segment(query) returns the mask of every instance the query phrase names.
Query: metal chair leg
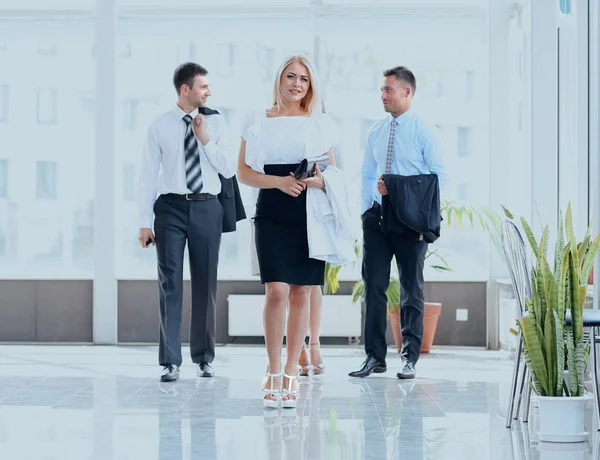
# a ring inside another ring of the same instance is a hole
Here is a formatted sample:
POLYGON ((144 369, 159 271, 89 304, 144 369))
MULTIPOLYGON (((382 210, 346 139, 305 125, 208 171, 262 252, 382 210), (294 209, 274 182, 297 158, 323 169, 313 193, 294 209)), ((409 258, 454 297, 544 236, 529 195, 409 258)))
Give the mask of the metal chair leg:
POLYGON ((597 344, 596 339, 596 327, 590 327, 590 359, 589 360, 591 365, 592 379, 594 387, 594 407, 597 425, 597 428, 600 432, 600 387, 598 379, 598 354, 596 348, 597 344))
POLYGON ((523 400, 523 395, 525 391, 525 385, 529 378, 529 372, 525 364, 523 364, 523 368, 521 376, 521 380, 520 382, 518 395, 517 404, 514 415, 514 419, 517 420, 521 409, 521 405, 523 400))
POLYGON ((514 365, 512 380, 511 394, 510 394, 508 407, 505 426, 508 428, 510 428, 512 424, 512 420, 515 400, 520 368, 523 343, 521 332, 519 330, 518 340, 518 344, 516 352, 516 357, 514 365))
POLYGON ((528 423, 529 420, 530 408, 532 390, 531 383, 531 377, 529 371, 526 385, 525 394, 525 403, 523 411, 522 418, 523 423, 528 423))

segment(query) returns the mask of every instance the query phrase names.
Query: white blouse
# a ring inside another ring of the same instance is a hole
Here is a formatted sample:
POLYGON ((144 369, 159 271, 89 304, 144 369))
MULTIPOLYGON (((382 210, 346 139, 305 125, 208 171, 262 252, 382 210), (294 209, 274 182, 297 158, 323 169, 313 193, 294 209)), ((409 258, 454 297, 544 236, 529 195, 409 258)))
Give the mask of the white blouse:
POLYGON ((246 164, 256 171, 264 173, 264 164, 297 164, 305 158, 313 158, 322 155, 338 143, 336 123, 326 114, 320 113, 309 116, 284 116, 268 118, 264 109, 250 114, 247 119, 242 132, 242 136, 246 142, 246 149, 245 156, 246 164))

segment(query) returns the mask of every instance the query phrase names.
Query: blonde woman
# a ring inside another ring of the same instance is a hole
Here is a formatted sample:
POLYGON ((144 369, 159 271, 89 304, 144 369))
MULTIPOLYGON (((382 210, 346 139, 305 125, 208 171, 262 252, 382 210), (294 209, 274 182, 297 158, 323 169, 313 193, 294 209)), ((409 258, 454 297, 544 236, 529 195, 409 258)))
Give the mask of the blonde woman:
POLYGON ((263 315, 266 345, 269 362, 263 386, 263 402, 266 407, 296 408, 299 387, 297 365, 308 325, 310 287, 323 285, 325 261, 309 258, 306 204, 306 187, 325 188, 325 182, 319 170, 313 177, 297 180, 293 173, 303 160, 329 154, 329 164, 334 164, 335 124, 323 111, 317 77, 312 65, 305 56, 291 56, 280 66, 274 85, 273 102, 271 108, 253 113, 244 126, 238 164, 238 178, 242 183, 260 189, 254 219, 255 240, 261 281, 265 285, 266 299, 263 315), (285 310, 289 298, 289 310, 287 328, 287 360, 282 370, 281 356, 285 322, 285 310))

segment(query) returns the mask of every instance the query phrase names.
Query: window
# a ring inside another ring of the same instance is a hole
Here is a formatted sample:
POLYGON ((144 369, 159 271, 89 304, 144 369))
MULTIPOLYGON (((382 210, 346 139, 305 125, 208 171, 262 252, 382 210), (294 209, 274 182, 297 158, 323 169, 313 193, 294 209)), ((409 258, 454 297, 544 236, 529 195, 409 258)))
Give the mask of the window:
POLYGON ((126 201, 135 201, 135 165, 132 163, 127 163, 123 165, 123 199, 126 201))
POLYGON ((36 167, 36 198, 44 200, 55 200, 57 197, 57 193, 56 172, 57 166, 55 162, 43 161, 38 161, 36 167))
POLYGON ((8 198, 8 160, 4 159, 0 159, 0 198, 8 198))
POLYGON ((458 198, 463 201, 469 201, 469 197, 470 195, 469 191, 470 187, 469 184, 463 182, 458 184, 458 198))
MULTIPOLYGON (((0 278, 22 278, 34 279, 50 276, 57 279, 92 278, 94 271, 93 246, 94 237, 93 208, 95 189, 94 164, 95 137, 94 108, 96 75, 95 62, 90 55, 95 31, 93 9, 91 14, 71 20, 68 13, 59 19, 40 16, 32 11, 33 19, 23 18, 16 21, 4 21, 0 27, 0 42, 5 43, 8 49, 0 47, 0 227, 0 278), (16 88, 23 87, 23 98, 17 107, 16 88), (40 69, 38 76, 30 69, 40 69)), ((41 8, 58 8, 57 3, 37 0, 35 4, 41 8)), ((77 2, 77 8, 93 7, 93 2, 82 0, 77 2)), ((19 7, 29 9, 30 0, 19 7)))
POLYGON ((54 44, 42 43, 44 44, 39 43, 38 46, 37 50, 39 55, 55 55, 57 51, 56 45, 54 44))
POLYGON ((470 156, 470 139, 471 129, 463 127, 458 127, 458 138, 457 143, 458 141, 457 152, 459 157, 466 157, 470 156))
POLYGON ((128 42, 123 44, 119 47, 119 57, 124 59, 131 58, 132 54, 132 50, 131 43, 128 42))
POLYGON ((469 101, 473 100, 474 96, 475 78, 475 73, 472 71, 467 71, 465 74, 465 99, 469 101))
POLYGON ((123 120, 124 128, 130 130, 134 130, 136 126, 137 113, 138 105, 138 101, 130 99, 124 100, 123 107, 124 107, 123 120))
POLYGON ((274 70, 273 66, 274 56, 274 49, 270 47, 264 46, 258 46, 256 51, 257 59, 261 72, 262 78, 264 82, 271 82, 274 77, 274 70))
POLYGON ((216 52, 219 57, 218 67, 217 67, 219 76, 225 77, 232 75, 235 66, 236 46, 233 44, 219 44, 216 52))
POLYGON ((4 122, 8 121, 9 105, 9 85, 0 85, 0 122, 4 122))
POLYGON ((154 108, 157 104, 157 100, 154 98, 138 98, 136 99, 125 99, 123 102, 124 113, 123 111, 123 125, 126 130, 134 131, 143 128, 145 129, 152 118, 151 114, 154 113, 154 108))
POLYGON ((559 0, 561 12, 565 14, 570 14, 571 12, 571 0, 559 0))
POLYGON ((95 98, 93 94, 89 95, 83 95, 78 98, 79 109, 81 114, 87 123, 92 124, 94 123, 96 118, 95 113, 96 109, 95 102, 95 98))
POLYGON ((37 95, 37 120, 39 124, 56 124, 58 120, 58 111, 57 107, 58 101, 58 93, 56 89, 38 88, 37 95))

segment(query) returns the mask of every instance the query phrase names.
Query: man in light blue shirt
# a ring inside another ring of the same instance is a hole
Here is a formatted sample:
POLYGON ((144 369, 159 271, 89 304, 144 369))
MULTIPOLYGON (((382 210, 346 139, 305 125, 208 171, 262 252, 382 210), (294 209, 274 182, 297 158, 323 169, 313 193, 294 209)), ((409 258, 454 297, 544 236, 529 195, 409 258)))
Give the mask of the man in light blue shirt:
POLYGON ((425 174, 434 174, 438 176, 440 187, 444 187, 448 181, 437 139, 432 128, 428 126, 410 108, 416 88, 416 79, 409 69, 403 66, 386 70, 383 74, 385 79, 381 89, 384 109, 389 115, 372 126, 368 133, 361 175, 362 182, 363 258, 362 274, 365 286, 366 315, 365 332, 365 349, 367 358, 360 369, 349 374, 354 377, 365 377, 374 372, 381 373, 387 370, 385 359, 387 348, 385 335, 387 324, 387 303, 386 290, 389 283, 392 258, 395 256, 400 276, 401 292, 401 319, 403 343, 402 350, 404 365, 397 378, 408 379, 415 377, 415 366, 420 354, 423 332, 424 289, 423 270, 428 244, 420 238, 382 231, 381 212, 382 195, 388 195, 382 176, 386 174, 407 176, 425 174))

